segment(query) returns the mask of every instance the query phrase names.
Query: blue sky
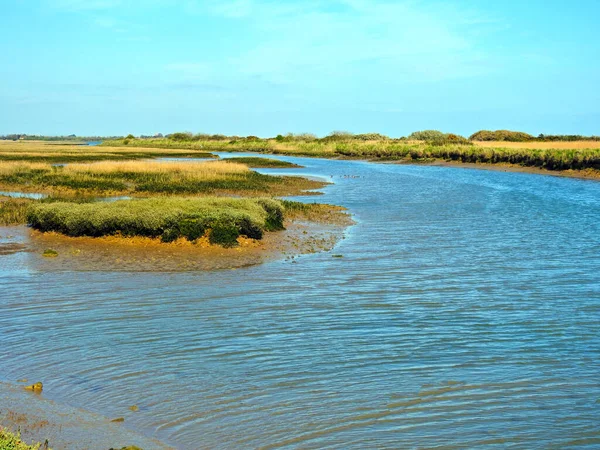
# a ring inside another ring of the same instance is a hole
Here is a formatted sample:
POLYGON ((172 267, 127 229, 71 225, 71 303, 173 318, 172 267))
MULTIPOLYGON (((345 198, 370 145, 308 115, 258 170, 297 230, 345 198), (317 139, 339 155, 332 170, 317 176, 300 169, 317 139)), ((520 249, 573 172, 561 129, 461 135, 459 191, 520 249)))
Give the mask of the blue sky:
POLYGON ((561 1, 553 0, 448 0, 444 1, 340 0, 3 0, 0 5, 0 133, 104 135, 166 133, 181 130, 197 132, 268 136, 288 132, 310 132, 323 135, 332 131, 379 132, 398 137, 419 129, 436 129, 468 135, 480 129, 516 129, 535 133, 600 134, 600 3, 596 0, 561 1))

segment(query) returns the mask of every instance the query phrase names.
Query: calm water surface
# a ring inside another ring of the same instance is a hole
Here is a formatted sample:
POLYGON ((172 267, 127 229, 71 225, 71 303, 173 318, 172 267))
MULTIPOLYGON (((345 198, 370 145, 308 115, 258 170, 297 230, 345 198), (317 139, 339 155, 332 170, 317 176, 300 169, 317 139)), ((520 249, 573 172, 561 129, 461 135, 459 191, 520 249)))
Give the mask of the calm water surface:
POLYGON ((498 448, 600 448, 600 183, 524 174, 435 167, 374 164, 361 162, 282 158, 307 166, 289 173, 326 177, 334 182, 318 200, 347 206, 358 222, 333 252, 303 256, 295 263, 281 261, 239 270, 196 273, 38 273, 29 268, 27 253, 0 257, 0 378, 11 382, 22 377, 43 381, 45 396, 112 417, 125 416, 125 425, 183 449, 210 448, 473 448, 497 443, 498 448), (134 403, 141 408, 136 414, 127 410, 134 403))

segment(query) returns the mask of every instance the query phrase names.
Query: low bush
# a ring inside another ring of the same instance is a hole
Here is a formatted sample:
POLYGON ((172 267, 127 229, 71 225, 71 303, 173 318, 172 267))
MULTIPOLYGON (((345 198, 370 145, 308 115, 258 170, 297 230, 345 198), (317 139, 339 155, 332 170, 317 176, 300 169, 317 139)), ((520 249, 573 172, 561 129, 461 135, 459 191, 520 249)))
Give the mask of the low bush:
POLYGON ((283 229, 284 209, 282 202, 267 198, 236 199, 221 197, 196 199, 188 198, 166 198, 120 201, 109 203, 85 203, 79 204, 64 202, 31 204, 27 212, 27 221, 30 226, 43 232, 54 231, 73 237, 82 236, 96 237, 119 234, 128 237, 137 236, 160 238, 166 243, 181 238, 194 241, 207 234, 211 243, 227 246, 236 245, 239 235, 261 240, 265 231, 274 231, 283 229))
POLYGON ((422 131, 412 132, 408 137, 409 140, 430 141, 443 139, 446 135, 442 132, 437 130, 426 130, 422 131))
POLYGON ((469 137, 469 140, 474 141, 496 141, 519 142, 526 142, 535 140, 534 136, 523 132, 504 130, 489 131, 487 130, 482 130, 475 133, 469 137))

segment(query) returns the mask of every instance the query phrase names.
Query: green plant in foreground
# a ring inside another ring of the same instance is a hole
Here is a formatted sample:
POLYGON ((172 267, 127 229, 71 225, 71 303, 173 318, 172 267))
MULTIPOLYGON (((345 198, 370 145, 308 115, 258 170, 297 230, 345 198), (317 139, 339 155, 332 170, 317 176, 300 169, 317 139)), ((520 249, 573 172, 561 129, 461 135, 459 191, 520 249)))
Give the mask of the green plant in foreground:
POLYGON ((262 239, 264 232, 284 229, 284 205, 279 201, 267 198, 240 199, 221 197, 195 198, 176 198, 171 197, 121 201, 110 203, 69 203, 65 202, 45 203, 40 202, 31 205, 27 213, 27 222, 34 228, 43 232, 54 231, 70 236, 86 236, 97 237, 110 235, 135 236, 159 238, 164 242, 170 242, 182 238, 194 241, 207 234, 211 243, 227 247, 236 245, 238 236, 244 236, 255 239, 262 239))
MULTIPOLYGON (((38 450, 42 447, 40 443, 29 445, 21 441, 20 434, 14 434, 4 428, 0 427, 0 450, 38 450)), ((48 448, 46 445, 44 448, 48 448)))

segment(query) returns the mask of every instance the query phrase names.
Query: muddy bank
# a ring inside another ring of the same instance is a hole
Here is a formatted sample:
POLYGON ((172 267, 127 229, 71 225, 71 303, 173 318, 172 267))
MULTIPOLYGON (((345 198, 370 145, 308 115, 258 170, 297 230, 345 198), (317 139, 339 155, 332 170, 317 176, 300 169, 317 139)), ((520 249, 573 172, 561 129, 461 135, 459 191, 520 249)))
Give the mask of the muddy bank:
MULTIPOLYGON (((562 171, 556 170, 549 170, 542 168, 500 163, 495 164, 483 163, 465 163, 454 161, 435 160, 430 162, 408 161, 387 161, 387 163, 421 165, 474 169, 494 171, 524 173, 573 178, 600 181, 600 171, 592 169, 576 170, 566 170, 562 171)), ((382 162, 375 160, 371 160, 368 162, 382 162)))
POLYGON ((111 419, 82 410, 59 404, 47 399, 43 395, 25 391, 22 386, 4 383, 0 383, 0 425, 14 432, 20 431, 22 440, 28 443, 48 441, 49 447, 55 450, 101 450, 135 445, 145 450, 164 450, 172 448, 160 442, 144 437, 126 428, 127 416, 124 422, 112 422, 111 419))
POLYGON ((0 227, 0 255, 17 258, 29 269, 44 271, 190 271, 240 268, 279 259, 292 260, 298 255, 331 250, 343 236, 344 229, 353 222, 342 208, 329 207, 325 210, 307 215, 297 214, 285 223, 286 231, 266 233, 262 240, 239 238, 239 246, 232 248, 210 245, 206 238, 200 238, 196 244, 182 239, 168 245, 155 239, 137 237, 133 238, 110 237, 94 238, 84 237, 72 238, 56 233, 42 233, 24 226, 10 227, 0 227), (46 251, 52 249, 56 254, 46 251))

